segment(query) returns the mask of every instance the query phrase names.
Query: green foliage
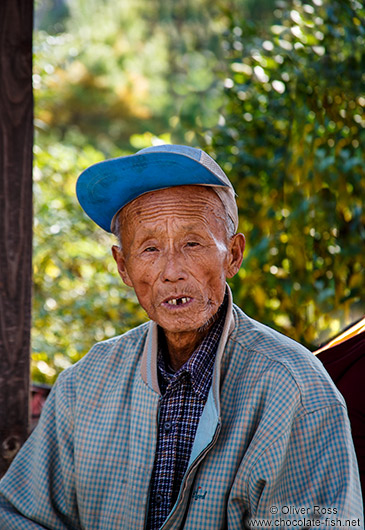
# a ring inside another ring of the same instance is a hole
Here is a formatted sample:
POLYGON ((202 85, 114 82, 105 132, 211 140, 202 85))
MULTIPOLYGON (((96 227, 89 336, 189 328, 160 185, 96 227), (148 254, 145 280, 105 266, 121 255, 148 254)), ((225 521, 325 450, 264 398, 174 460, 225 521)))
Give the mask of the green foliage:
POLYGON ((307 345, 324 339, 362 314, 361 299, 364 294, 363 262, 364 228, 363 198, 365 167, 362 149, 364 145, 363 110, 365 99, 361 94, 364 87, 364 8, 357 2, 336 0, 305 2, 297 0, 274 12, 279 17, 266 38, 261 37, 259 27, 232 17, 230 31, 224 43, 230 69, 225 80, 226 100, 219 127, 207 133, 206 137, 212 153, 227 171, 237 190, 242 230, 248 235, 248 249, 242 270, 232 283, 237 303, 254 317, 266 322, 307 345))
POLYGON ((164 3, 146 0, 117 2, 113 0, 76 0, 67 3, 69 17, 61 19, 65 31, 55 34, 56 21, 50 21, 49 34, 44 30, 49 27, 43 23, 35 35, 35 84, 37 100, 37 124, 51 130, 57 140, 82 147, 87 142, 108 155, 114 155, 116 148, 128 151, 131 147, 129 141, 131 134, 142 134, 152 131, 155 136, 169 131, 174 142, 197 144, 196 131, 202 127, 211 127, 217 122, 222 101, 222 84, 217 74, 221 66, 219 59, 222 54, 217 33, 224 27, 216 21, 217 10, 209 0, 187 0, 164 3))
POLYGON ((37 0, 34 70, 36 140, 34 182, 35 202, 33 339, 32 372, 34 381, 52 383, 63 368, 78 360, 95 343, 133 327, 147 319, 133 293, 121 283, 109 250, 115 239, 99 230, 83 213, 73 192, 77 176, 84 168, 101 159, 129 153, 156 142, 205 143, 233 180, 238 192, 242 228, 249 242, 242 271, 231 283, 236 301, 248 314, 309 345, 330 335, 360 315, 360 300, 363 293, 362 256, 364 233, 361 197, 364 189, 363 132, 363 84, 364 10, 356 1, 294 1, 273 11, 277 19, 270 28, 272 0, 172 0, 166 3, 155 0, 37 0), (260 12, 260 24, 250 19, 255 10, 260 12))
POLYGON ((39 382, 53 382, 59 371, 81 358, 93 343, 124 332, 145 320, 146 316, 141 309, 133 292, 122 284, 120 278, 115 272, 115 265, 108 248, 115 243, 114 238, 104 233, 91 223, 82 212, 74 193, 75 177, 81 170, 105 157, 90 146, 81 152, 72 147, 55 144, 46 151, 35 145, 34 191, 36 207, 34 229, 34 294, 32 364, 33 378, 39 382))
POLYGON ((222 101, 222 91, 217 89, 218 82, 214 73, 217 68, 218 40, 210 19, 212 8, 206 0, 189 0, 167 3, 125 0, 121 2, 110 0, 75 0, 67 3, 61 0, 39 0, 37 4, 36 29, 34 37, 34 76, 36 141, 35 150, 35 172, 34 282, 32 378, 39 382, 53 382, 60 370, 79 359, 95 342, 122 332, 144 321, 146 316, 139 306, 133 293, 122 284, 108 248, 114 241, 87 219, 77 202, 74 189, 77 176, 87 166, 106 157, 127 154, 157 141, 174 142, 196 143, 195 132, 197 120, 209 127, 218 119, 218 108, 222 101))

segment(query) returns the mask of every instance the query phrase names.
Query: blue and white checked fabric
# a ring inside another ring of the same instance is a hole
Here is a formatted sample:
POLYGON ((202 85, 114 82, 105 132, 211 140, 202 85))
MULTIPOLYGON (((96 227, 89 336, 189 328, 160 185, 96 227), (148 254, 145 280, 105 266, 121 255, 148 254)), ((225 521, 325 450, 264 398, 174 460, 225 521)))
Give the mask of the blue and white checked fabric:
POLYGON ((188 465, 198 423, 206 401, 211 384, 216 350, 223 330, 226 308, 222 307, 219 318, 201 344, 186 363, 177 372, 172 373, 167 369, 161 347, 163 340, 159 341, 158 366, 159 384, 162 395, 160 403, 158 433, 154 467, 151 480, 148 520, 147 529, 152 530, 158 530, 166 518, 177 498, 182 480, 188 465))
MULTIPOLYGON (((272 518, 272 506, 282 506, 336 508, 338 520, 360 519, 358 527, 363 529, 362 503, 357 466, 345 404, 319 360, 300 345, 249 318, 238 308, 230 303, 215 361, 212 385, 197 430, 188 469, 183 479, 177 501, 163 526, 163 530, 242 530, 245 518, 272 518)), ((0 530, 143 530, 146 525, 149 489, 157 441, 157 422, 160 396, 157 379, 157 333, 155 324, 147 323, 121 336, 97 345, 79 362, 61 374, 46 403, 38 426, 21 450, 0 484, 0 530)), ((322 514, 320 521, 323 529, 326 516, 322 514)))

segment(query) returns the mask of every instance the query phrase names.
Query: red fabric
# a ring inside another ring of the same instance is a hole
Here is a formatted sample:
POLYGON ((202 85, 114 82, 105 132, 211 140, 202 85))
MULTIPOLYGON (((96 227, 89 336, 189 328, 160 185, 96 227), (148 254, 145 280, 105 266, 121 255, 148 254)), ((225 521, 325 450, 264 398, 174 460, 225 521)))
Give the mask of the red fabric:
POLYGON ((317 356, 320 359, 346 401, 352 429, 352 434, 359 466, 363 496, 365 499, 365 331, 352 337, 337 345, 331 347, 319 353, 317 356))

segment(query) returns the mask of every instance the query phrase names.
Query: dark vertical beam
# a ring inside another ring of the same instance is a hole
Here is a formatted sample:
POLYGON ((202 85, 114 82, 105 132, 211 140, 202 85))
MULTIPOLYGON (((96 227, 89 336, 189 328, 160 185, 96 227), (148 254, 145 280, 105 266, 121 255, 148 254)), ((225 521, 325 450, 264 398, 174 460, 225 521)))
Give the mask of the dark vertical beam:
POLYGON ((28 426, 29 374, 31 312, 31 263, 32 241, 32 161, 33 127, 32 63, 33 0, 0 0, 0 7, 0 476, 5 472, 15 454, 27 437, 28 426))

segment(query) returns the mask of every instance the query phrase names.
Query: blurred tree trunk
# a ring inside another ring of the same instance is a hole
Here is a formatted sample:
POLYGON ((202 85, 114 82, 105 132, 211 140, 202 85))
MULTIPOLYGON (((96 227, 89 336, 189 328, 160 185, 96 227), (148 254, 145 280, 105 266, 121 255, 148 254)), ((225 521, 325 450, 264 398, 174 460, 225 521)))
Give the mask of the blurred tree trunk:
POLYGON ((29 368, 31 312, 31 264, 32 242, 32 161, 33 127, 32 63, 33 0, 0 0, 0 236, 1 240, 0 249, 0 476, 4 473, 18 450, 27 437, 29 416, 28 408, 29 394, 29 368))

